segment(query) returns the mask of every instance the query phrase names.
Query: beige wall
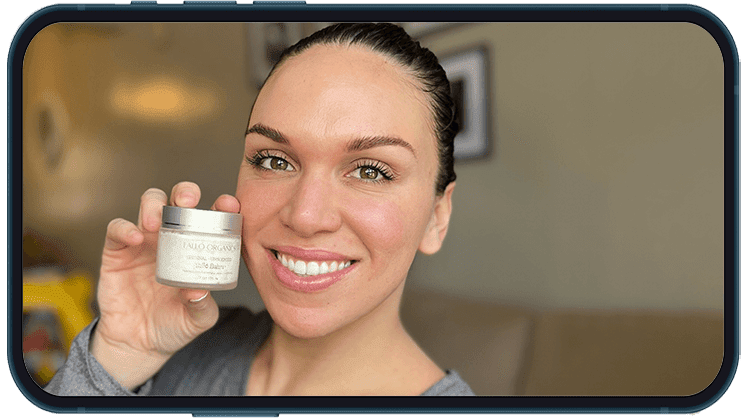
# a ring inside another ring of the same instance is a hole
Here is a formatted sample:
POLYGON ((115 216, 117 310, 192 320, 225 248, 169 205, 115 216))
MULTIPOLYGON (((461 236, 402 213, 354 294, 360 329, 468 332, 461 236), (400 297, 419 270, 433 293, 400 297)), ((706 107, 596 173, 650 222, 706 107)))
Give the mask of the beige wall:
POLYGON ((490 50, 491 109, 493 156, 484 161, 459 164, 451 230, 440 256, 418 258, 410 277, 412 284, 473 297, 548 307, 721 309, 723 292, 723 60, 713 37, 696 25, 681 23, 582 24, 574 23, 512 23, 474 26, 462 31, 458 40, 439 36, 426 43, 438 52, 484 39, 490 50))
POLYGON ((201 184, 205 209, 221 193, 234 193, 237 174, 243 151, 243 137, 248 115, 256 90, 245 73, 249 62, 244 26, 239 24, 186 24, 129 23, 102 25, 60 24, 47 27, 34 38, 27 51, 24 63, 24 91, 26 95, 24 113, 24 226, 33 228, 65 245, 81 267, 97 273, 106 224, 115 217, 136 220, 140 195, 150 186, 169 191, 177 181, 188 180, 201 184), (45 162, 45 148, 52 141, 60 142, 61 156, 56 166, 45 162), (160 95, 164 103, 153 101, 151 109, 144 106, 142 112, 135 113, 137 97, 156 98, 163 88, 166 92, 160 95), (40 113, 45 110, 51 114, 47 139, 43 139, 39 127, 40 113))
MULTIPOLYGON (((417 258, 408 285, 491 301, 545 307, 721 309, 723 292, 723 150, 722 57, 712 37, 696 25, 677 23, 587 24, 505 23, 448 27, 421 40, 439 54, 483 43, 489 47, 491 139, 494 151, 487 159, 461 162, 456 169, 458 176, 451 229, 441 253, 417 258)), ((204 208, 219 194, 233 192, 247 114, 256 90, 249 82, 249 59, 244 28, 239 24, 149 26, 118 25, 108 32, 92 30, 56 34, 55 49, 65 51, 68 65, 51 67, 45 51, 29 49, 28 64, 36 63, 36 82, 25 86, 29 99, 24 146, 27 169, 24 173, 24 225, 67 243, 86 268, 97 271, 99 253, 107 221, 117 216, 135 219, 139 195, 148 187, 170 188, 178 180, 193 180, 204 186, 204 208), (188 86, 207 89, 217 100, 213 111, 187 126, 122 117, 109 104, 113 76, 122 74, 137 83, 158 72, 177 76, 188 86), (35 108, 50 101, 55 112, 68 112, 62 163, 68 171, 50 170, 42 165, 35 108), (74 191, 92 202, 85 209, 69 198, 74 191), (86 36, 88 49, 73 46, 86 36), (84 90, 87 101, 74 96, 84 90)), ((260 305, 246 273, 235 291, 217 293, 220 302, 260 305)))

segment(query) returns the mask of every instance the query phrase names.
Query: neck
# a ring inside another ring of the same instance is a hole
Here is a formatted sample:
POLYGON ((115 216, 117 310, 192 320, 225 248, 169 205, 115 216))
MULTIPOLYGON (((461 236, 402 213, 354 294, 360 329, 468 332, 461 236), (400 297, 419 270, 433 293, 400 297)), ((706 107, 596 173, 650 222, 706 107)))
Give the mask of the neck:
MULTIPOLYGON (((399 377, 414 378, 414 373, 404 369, 411 367, 428 371, 432 364, 441 378, 443 373, 422 353, 403 328, 399 318, 400 295, 392 295, 389 299, 364 316, 350 324, 325 336, 309 339, 298 338, 286 333, 275 323, 268 339, 258 352, 252 367, 248 389, 249 395, 369 395, 398 391, 399 377)), ((421 391, 413 385, 409 385, 410 395, 421 393, 429 382, 424 382, 421 391)))

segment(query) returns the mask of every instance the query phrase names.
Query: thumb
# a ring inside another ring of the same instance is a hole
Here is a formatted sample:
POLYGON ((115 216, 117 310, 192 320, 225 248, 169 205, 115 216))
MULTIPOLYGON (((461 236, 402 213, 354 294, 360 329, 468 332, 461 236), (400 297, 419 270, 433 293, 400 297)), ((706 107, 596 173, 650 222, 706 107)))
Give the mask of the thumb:
POLYGON ((208 290, 189 289, 181 289, 179 293, 185 307, 190 322, 196 329, 195 331, 199 333, 211 328, 216 322, 218 318, 218 306, 208 290))

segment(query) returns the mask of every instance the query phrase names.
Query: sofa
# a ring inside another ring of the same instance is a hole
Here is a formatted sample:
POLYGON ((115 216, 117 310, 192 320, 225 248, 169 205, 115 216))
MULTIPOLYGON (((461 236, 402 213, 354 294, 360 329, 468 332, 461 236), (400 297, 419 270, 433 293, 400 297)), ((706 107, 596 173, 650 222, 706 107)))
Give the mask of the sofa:
POLYGON ((723 360, 724 324, 722 312, 689 311, 542 309, 494 304, 410 288, 405 293, 401 308, 402 321, 408 331, 432 359, 443 369, 456 369, 478 395, 511 396, 686 396, 701 392, 715 379, 723 360))

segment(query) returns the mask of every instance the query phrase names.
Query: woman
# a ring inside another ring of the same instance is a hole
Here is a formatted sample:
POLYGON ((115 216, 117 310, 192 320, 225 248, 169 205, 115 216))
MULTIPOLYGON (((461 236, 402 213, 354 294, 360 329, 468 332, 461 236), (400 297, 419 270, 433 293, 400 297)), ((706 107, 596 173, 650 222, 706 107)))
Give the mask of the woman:
MULTIPOLYGON (((431 361, 404 330, 398 315, 404 282, 417 250, 430 255, 440 248, 448 227, 454 183, 452 144, 456 131, 448 81, 436 58, 399 28, 389 24, 341 24, 324 29, 286 50, 266 81, 253 106, 245 138, 245 155, 239 174, 236 197, 221 195, 211 209, 243 214, 243 257, 268 311, 255 316, 243 309, 220 312, 208 291, 165 287, 154 281, 156 241, 162 208, 168 202, 165 192, 153 188, 143 193, 137 225, 120 219, 111 222, 106 236, 98 295, 102 316, 76 339, 67 364, 46 389, 57 394, 252 395, 474 395, 455 372, 445 372, 431 361)), ((169 204, 194 208, 201 194, 196 184, 184 182, 172 188, 169 204)))

